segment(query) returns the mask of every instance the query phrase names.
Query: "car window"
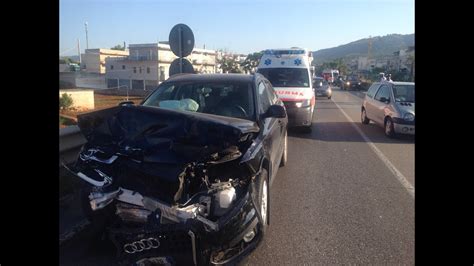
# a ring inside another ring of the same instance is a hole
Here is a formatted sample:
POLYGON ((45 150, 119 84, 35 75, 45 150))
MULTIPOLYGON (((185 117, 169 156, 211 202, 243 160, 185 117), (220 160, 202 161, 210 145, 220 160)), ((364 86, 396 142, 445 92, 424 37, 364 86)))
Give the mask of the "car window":
POLYGON ((368 97, 373 98, 376 91, 380 85, 380 83, 374 83, 374 85, 373 83, 367 92, 367 96, 370 96, 368 97))
POLYGON ((149 97, 144 101, 143 105, 148 106, 179 110, 184 111, 198 112, 226 116, 253 120, 255 116, 253 91, 251 83, 247 82, 213 82, 209 83, 199 82, 171 82, 163 84, 149 97))
POLYGON ((390 90, 388 86, 386 85, 382 85, 380 89, 378 91, 375 97, 376 100, 380 101, 381 98, 384 97, 387 99, 391 98, 390 97, 390 90))
POLYGON ((263 81, 260 81, 258 84, 257 88, 257 92, 259 96, 259 112, 262 114, 266 112, 271 104, 269 96, 265 85, 263 81))
POLYGON ((267 93, 270 100, 271 105, 279 103, 278 102, 278 97, 275 92, 270 82, 269 81, 265 81, 265 83, 267 87, 267 93))
POLYGON ((395 85, 393 88, 394 97, 396 102, 415 102, 415 86, 413 85, 395 85))

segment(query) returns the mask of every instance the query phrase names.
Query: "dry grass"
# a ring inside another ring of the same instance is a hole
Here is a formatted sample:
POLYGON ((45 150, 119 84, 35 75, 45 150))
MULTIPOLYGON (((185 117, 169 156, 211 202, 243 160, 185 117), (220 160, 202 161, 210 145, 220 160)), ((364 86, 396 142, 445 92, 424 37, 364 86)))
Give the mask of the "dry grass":
MULTIPOLYGON (((77 115, 93 111, 95 111, 112 107, 116 106, 121 102, 126 101, 126 96, 110 95, 104 95, 102 94, 94 93, 94 99, 95 109, 93 110, 71 110, 61 111, 60 114, 64 114, 64 115, 72 117, 77 118, 77 115)), ((144 98, 145 97, 129 96, 129 101, 133 101, 135 104, 139 104, 144 98)), ((62 127, 61 124, 60 122, 60 127, 62 127)))

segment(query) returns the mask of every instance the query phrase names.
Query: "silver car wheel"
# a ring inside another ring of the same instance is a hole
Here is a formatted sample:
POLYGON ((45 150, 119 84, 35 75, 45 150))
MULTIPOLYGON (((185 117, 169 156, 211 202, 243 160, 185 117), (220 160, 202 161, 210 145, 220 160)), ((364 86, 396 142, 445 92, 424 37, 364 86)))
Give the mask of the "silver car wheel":
POLYGON ((267 202, 268 198, 267 187, 267 183, 266 179, 264 180, 263 181, 263 185, 261 199, 261 213, 263 224, 266 224, 267 216, 267 202))
POLYGON ((387 136, 391 136, 392 134, 392 121, 389 119, 388 119, 385 124, 385 132, 387 136))

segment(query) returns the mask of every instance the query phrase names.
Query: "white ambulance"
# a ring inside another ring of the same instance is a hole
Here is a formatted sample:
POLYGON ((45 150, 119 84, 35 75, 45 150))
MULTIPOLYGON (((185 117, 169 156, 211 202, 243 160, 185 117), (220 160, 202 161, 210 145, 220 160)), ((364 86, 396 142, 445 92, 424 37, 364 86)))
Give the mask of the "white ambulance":
POLYGON ((302 126, 311 131, 312 120, 315 103, 315 96, 312 83, 311 72, 311 56, 307 49, 297 48, 292 48, 288 49, 275 49, 265 50, 260 60, 257 72, 265 76, 271 83, 276 93, 284 103, 288 114, 288 126, 302 126))

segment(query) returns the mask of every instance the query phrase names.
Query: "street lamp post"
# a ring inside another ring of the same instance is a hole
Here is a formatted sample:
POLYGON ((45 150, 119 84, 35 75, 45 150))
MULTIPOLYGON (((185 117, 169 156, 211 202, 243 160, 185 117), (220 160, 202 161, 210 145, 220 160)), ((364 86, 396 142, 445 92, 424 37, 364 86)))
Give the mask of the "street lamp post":
POLYGON ((85 26, 86 38, 86 48, 89 49, 88 44, 88 22, 85 22, 85 26))

